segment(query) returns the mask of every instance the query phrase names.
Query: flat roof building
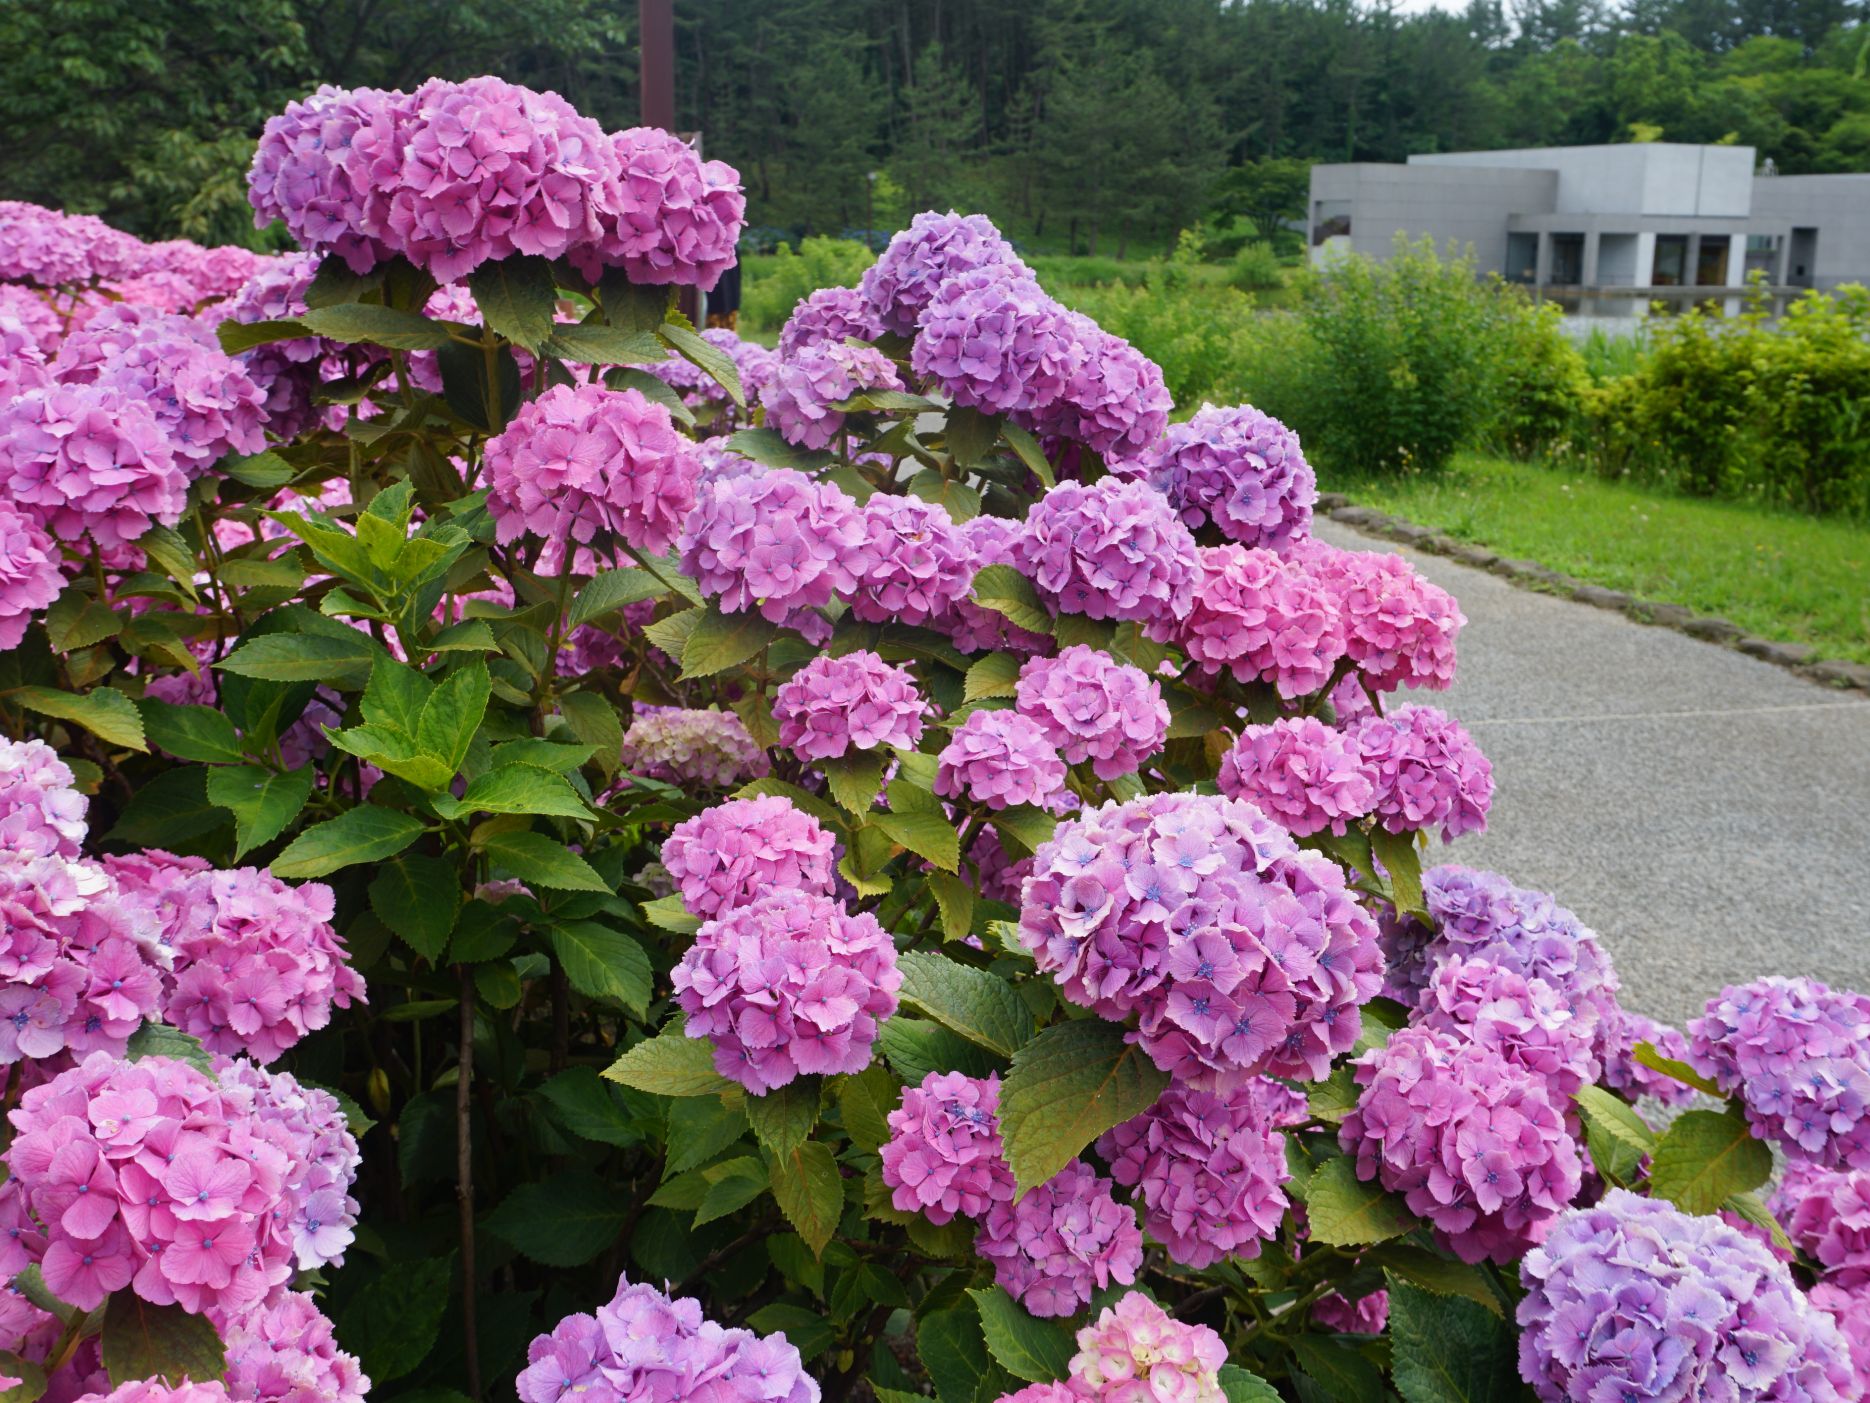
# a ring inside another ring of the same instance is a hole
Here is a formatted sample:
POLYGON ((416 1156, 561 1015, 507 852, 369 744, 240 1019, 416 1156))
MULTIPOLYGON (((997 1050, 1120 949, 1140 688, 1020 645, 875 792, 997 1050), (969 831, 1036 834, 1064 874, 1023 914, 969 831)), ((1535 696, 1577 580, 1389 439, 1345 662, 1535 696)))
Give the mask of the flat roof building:
POLYGON ((1652 302, 1722 301, 1737 308, 1752 273, 1760 272, 1776 302, 1800 290, 1870 280, 1870 174, 1783 176, 1756 169, 1756 149, 1747 146, 1637 143, 1416 155, 1404 163, 1315 164, 1311 172, 1311 240, 1314 262, 1347 250, 1384 257, 1398 234, 1472 246, 1482 272, 1495 272, 1585 315, 1640 316, 1652 302))

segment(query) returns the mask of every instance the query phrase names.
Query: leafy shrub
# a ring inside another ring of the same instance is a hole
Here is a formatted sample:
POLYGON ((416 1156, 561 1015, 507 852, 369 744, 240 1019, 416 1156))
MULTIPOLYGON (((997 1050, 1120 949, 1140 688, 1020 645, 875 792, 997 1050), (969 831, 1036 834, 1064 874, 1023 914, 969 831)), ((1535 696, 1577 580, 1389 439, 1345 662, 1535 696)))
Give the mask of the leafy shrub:
MULTIPOLYGON (((1807 1239, 1798 1276, 1768 1248, 1774 1144, 1813 1176, 1870 1171, 1870 999, 1790 980, 1725 991, 1685 1035, 1627 1015, 1603 945, 1553 899, 1458 865, 1422 870, 1422 844, 1485 828, 1493 767, 1454 717, 1396 695, 1451 686, 1462 617, 1399 556, 1338 550, 1308 535, 1315 481, 1290 435, 1251 409, 1216 409, 1170 431, 1157 368, 1049 298, 984 219, 920 215, 858 290, 816 299, 778 354, 681 321, 670 284, 712 283, 742 221, 731 175, 648 130, 607 140, 564 104, 480 78, 401 94, 322 92, 267 125, 250 189, 308 251, 246 264, 15 203, 0 211, 6 302, 0 508, 0 1064, 8 1071, 5 1372, 13 1398, 358 1403, 369 1375, 390 1397, 756 1401, 1036 1400, 1500 1397, 1622 1395, 1631 1358, 1660 1396, 1858 1397, 1827 1297, 1803 1289, 1834 1256, 1807 1239), (510 159, 492 212, 468 162, 381 162, 378 152, 488 143, 510 159), (1630 1101, 1715 1097, 1659 1132, 1630 1101), (850 328, 919 326, 913 337, 850 346, 850 328), (567 182, 562 146, 599 167, 567 182)), ((1147 296, 1213 298, 1173 259, 1147 296)))
POLYGON ((1704 310, 1653 322, 1647 352, 1630 373, 1603 383, 1586 398, 1588 417, 1578 436, 1604 469, 1662 480, 1692 494, 1750 499, 1815 512, 1870 516, 1870 295, 1870 290, 1851 285, 1829 294, 1810 292, 1793 301, 1776 324, 1757 305, 1735 319, 1704 310))
POLYGON ((1401 236, 1387 261, 1350 256, 1304 274, 1295 318, 1302 334, 1290 349, 1299 358, 1275 369, 1278 400, 1264 406, 1299 430, 1309 448, 1337 470, 1353 473, 1439 470, 1458 450, 1497 435, 1517 451, 1528 451, 1546 440, 1565 419, 1580 376, 1576 352, 1563 342, 1555 318, 1497 279, 1477 280, 1472 256, 1440 258, 1429 240, 1411 243, 1401 236))
POLYGON ((772 254, 745 259, 742 294, 742 320, 750 330, 772 332, 782 325, 800 299, 822 287, 853 287, 876 257, 860 240, 808 236, 801 241, 796 252, 788 243, 779 243, 772 254))
POLYGON ((1242 246, 1233 256, 1229 263, 1228 278, 1232 285, 1244 291, 1253 292, 1282 287, 1284 280, 1284 268, 1277 254, 1269 243, 1251 242, 1242 246))
POLYGON ((1193 282, 1160 260, 1148 267, 1143 284, 1133 286, 1117 284, 1061 289, 1062 301, 1113 333, 1129 341, 1158 364, 1177 403, 1189 411, 1203 402, 1225 402, 1243 398, 1244 370, 1253 362, 1263 323, 1250 296, 1232 287, 1193 282))

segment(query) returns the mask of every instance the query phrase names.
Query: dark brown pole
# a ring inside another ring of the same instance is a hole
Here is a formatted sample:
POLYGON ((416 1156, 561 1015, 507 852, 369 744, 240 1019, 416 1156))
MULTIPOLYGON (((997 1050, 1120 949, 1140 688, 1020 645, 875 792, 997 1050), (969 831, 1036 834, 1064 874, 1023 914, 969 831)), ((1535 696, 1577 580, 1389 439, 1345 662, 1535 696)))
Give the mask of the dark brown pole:
POLYGON ((671 131, 675 130, 674 55, 674 23, 673 0, 639 0, 641 119, 644 125, 671 131))

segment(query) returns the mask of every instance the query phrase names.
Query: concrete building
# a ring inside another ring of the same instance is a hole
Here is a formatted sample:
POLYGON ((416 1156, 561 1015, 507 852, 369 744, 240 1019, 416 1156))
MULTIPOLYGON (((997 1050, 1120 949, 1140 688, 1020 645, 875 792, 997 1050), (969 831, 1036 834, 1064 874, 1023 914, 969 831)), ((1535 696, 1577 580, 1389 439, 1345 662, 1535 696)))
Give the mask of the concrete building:
POLYGON ((1785 176, 1756 172, 1756 150, 1742 146, 1643 143, 1417 155, 1404 164, 1316 164, 1311 171, 1311 241, 1314 261, 1324 261, 1345 250, 1385 257, 1398 233, 1473 247, 1482 272, 1496 272, 1584 316, 1637 316, 1657 300, 1675 307, 1716 300, 1736 311, 1756 270, 1776 303, 1804 289, 1870 280, 1870 174, 1785 176))

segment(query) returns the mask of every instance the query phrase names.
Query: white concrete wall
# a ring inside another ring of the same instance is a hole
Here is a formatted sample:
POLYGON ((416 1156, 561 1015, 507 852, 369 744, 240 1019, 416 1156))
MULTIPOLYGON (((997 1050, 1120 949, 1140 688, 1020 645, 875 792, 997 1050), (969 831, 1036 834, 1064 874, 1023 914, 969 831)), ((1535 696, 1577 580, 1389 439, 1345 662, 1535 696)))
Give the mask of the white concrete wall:
POLYGON ((1580 213, 1746 217, 1750 210, 1755 148, 1667 143, 1631 143, 1612 145, 1425 154, 1408 157, 1411 166, 1549 169, 1558 173, 1555 213, 1580 213))
POLYGON ((1836 175, 1785 175, 1755 179, 1753 198, 1756 215, 1817 229, 1816 267, 1812 270, 1814 286, 1825 291, 1845 282, 1870 282, 1870 174, 1840 174, 1836 175))

